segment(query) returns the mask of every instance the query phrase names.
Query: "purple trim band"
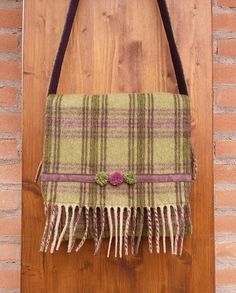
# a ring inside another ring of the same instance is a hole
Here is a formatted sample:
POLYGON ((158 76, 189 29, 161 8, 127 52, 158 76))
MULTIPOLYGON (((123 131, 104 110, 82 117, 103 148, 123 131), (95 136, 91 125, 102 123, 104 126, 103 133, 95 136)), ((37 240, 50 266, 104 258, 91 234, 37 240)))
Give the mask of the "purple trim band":
MULTIPOLYGON (((192 181, 192 175, 190 174, 163 174, 161 175, 138 175, 137 178, 137 182, 142 183, 152 183, 171 182, 181 182, 192 181)), ((41 181, 48 181, 69 182, 80 182, 91 183, 95 183, 95 175, 86 175, 66 174, 44 173, 42 174, 41 175, 41 181)))
POLYGON ((48 173, 44 173, 42 174, 41 175, 41 181, 50 181, 67 182, 76 182, 95 183, 95 176, 93 175, 85 175, 67 174, 62 174, 48 173))
POLYGON ((192 181, 192 175, 190 174, 164 174, 160 175, 139 175, 137 176, 137 180, 138 182, 147 183, 153 183, 170 182, 177 182, 192 181))

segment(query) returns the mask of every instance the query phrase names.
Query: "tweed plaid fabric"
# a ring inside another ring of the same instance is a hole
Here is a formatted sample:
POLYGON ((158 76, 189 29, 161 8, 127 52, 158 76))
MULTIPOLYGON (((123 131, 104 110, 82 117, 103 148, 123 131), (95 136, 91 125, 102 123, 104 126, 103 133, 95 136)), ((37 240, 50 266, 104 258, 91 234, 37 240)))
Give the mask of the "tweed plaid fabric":
POLYGON ((43 195, 45 200, 47 219, 41 247, 41 251, 46 251, 51 242, 51 252, 59 248, 63 239, 68 239, 68 252, 72 250, 78 238, 81 239, 76 248, 77 252, 81 248, 88 237, 95 239, 95 254, 99 252, 103 237, 109 237, 108 256, 114 239, 115 255, 128 254, 128 245, 130 240, 132 254, 137 252, 142 234, 148 237, 149 251, 152 252, 154 243, 158 253, 160 249, 160 242, 161 236, 164 253, 166 249, 166 237, 169 236, 171 243, 171 250, 173 254, 182 253, 184 234, 191 232, 189 200, 193 170, 193 160, 190 139, 190 109, 188 96, 168 93, 140 93, 138 94, 79 95, 50 95, 47 99, 46 110, 44 154, 41 178, 43 195))

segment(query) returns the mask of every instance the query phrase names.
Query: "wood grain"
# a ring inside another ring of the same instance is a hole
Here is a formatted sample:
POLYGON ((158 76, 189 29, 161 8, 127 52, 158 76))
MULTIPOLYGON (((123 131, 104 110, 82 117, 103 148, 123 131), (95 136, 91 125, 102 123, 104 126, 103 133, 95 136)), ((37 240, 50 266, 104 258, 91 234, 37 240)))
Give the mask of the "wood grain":
MULTIPOLYGON (((39 293, 112 292, 185 293, 214 292, 214 253, 212 139, 212 84, 211 31, 211 1, 199 0, 168 0, 173 27, 182 59, 190 91, 193 122, 193 144, 199 163, 198 178, 193 187, 192 200, 193 235, 186 240, 183 257, 167 255, 149 255, 147 247, 147 240, 143 239, 139 256, 135 257, 130 256, 124 259, 106 258, 107 243, 105 240, 101 253, 97 258, 93 256, 94 242, 89 240, 79 253, 67 254, 65 246, 57 253, 43 255, 38 252, 44 223, 43 202, 39 187, 33 182, 36 169, 42 157, 44 108, 50 73, 63 27, 69 0, 24 0, 24 7, 24 128, 23 151, 23 204, 22 227, 22 273, 21 292, 26 293, 35 292, 39 293)), ((81 0, 66 55, 59 87, 59 93, 98 93, 144 91, 176 91, 176 83, 165 36, 155 0, 81 0)))

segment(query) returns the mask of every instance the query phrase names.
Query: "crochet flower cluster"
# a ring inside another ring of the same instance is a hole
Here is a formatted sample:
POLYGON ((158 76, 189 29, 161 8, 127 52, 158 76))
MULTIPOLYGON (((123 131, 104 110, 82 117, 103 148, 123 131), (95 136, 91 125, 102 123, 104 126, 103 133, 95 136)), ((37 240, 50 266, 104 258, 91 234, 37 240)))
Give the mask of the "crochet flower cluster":
POLYGON ((97 184, 103 187, 104 186, 109 182, 111 185, 116 186, 120 185, 125 182, 130 185, 132 185, 136 183, 136 178, 135 174, 131 171, 129 171, 123 174, 122 172, 114 172, 108 175, 106 172, 102 171, 103 172, 98 172, 96 175, 95 180, 97 184))

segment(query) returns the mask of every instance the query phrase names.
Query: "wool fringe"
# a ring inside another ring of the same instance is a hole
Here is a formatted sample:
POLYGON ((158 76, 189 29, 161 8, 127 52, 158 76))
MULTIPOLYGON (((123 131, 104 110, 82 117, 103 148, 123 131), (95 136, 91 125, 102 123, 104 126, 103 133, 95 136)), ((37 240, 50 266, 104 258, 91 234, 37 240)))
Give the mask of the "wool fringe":
POLYGON ((40 250, 42 253, 45 249, 45 245, 46 237, 48 229, 49 221, 49 209, 48 205, 45 205, 45 210, 44 208, 45 212, 44 210, 46 220, 45 225, 45 226, 43 234, 41 243, 40 250))
POLYGON ((65 207, 66 218, 64 226, 59 238, 58 242, 57 243, 56 250, 59 250, 59 248, 63 239, 64 236, 67 229, 68 224, 69 220, 69 207, 65 207))
POLYGON ((185 221, 184 216, 185 218, 184 212, 184 208, 182 205, 180 208, 180 216, 181 230, 180 245, 180 255, 182 255, 183 245, 184 236, 185 232, 185 221))
POLYGON ((73 234, 74 223, 75 211, 75 207, 72 207, 72 213, 70 221, 69 230, 69 235, 68 248, 67 252, 71 252, 72 248, 73 234))
POLYGON ((134 208, 133 210, 132 221, 132 225, 131 240, 131 253, 134 254, 135 254, 135 237, 136 233, 137 219, 137 208, 134 208))
POLYGON ((97 255, 100 249, 102 241, 102 238, 104 234, 105 224, 105 210, 103 207, 101 210, 101 230, 99 239, 95 248, 94 256, 95 255, 97 255))
POLYGON ((75 221, 73 225, 72 235, 70 237, 72 238, 71 243, 72 244, 68 243, 68 252, 70 253, 72 250, 74 246, 76 238, 76 236, 75 236, 77 231, 79 222, 81 217, 82 212, 82 208, 80 207, 78 210, 77 216, 75 221))
POLYGON ((175 207, 173 207, 174 214, 176 226, 175 242, 174 245, 174 254, 177 255, 178 255, 178 242, 179 238, 180 226, 178 213, 178 209, 176 205, 175 207))
POLYGON ((191 150, 192 156, 192 176, 194 181, 197 177, 198 169, 198 162, 194 152, 192 148, 191 150))
POLYGON ((160 251, 160 242, 159 244, 160 238, 160 228, 159 223, 158 212, 158 208, 154 208, 154 214, 155 230, 155 239, 156 249, 156 253, 158 253, 159 255, 160 251))
POLYGON ((89 208, 86 207, 85 210, 85 230, 84 235, 76 249, 76 252, 78 252, 84 244, 86 240, 88 235, 89 221, 89 208))
POLYGON ((144 209, 142 208, 140 208, 139 224, 138 238, 136 243, 135 250, 135 254, 138 254, 139 250, 139 248, 140 244, 143 231, 144 217, 144 209))
POLYGON ((119 226, 120 232, 119 239, 120 245, 119 250, 119 254, 120 258, 122 258, 122 254, 123 242, 123 222, 124 208, 120 208, 120 221, 119 226))
POLYGON ((149 252, 152 253, 153 251, 152 240, 153 236, 152 223, 151 208, 149 206, 147 209, 147 213, 148 229, 148 238, 149 252))
POLYGON ((112 209, 108 208, 108 215, 109 231, 110 236, 109 240, 109 244, 108 246, 107 257, 111 256, 110 255, 110 251, 112 242, 113 234, 113 224, 112 219, 111 210, 112 209))
POLYGON ((169 206, 166 207, 167 211, 167 219, 169 231, 169 234, 171 246, 171 253, 174 254, 174 247, 173 245, 174 243, 173 238, 174 240, 173 234, 173 230, 171 216, 171 207, 169 206))
POLYGON ((94 208, 93 213, 93 222, 94 234, 95 248, 98 244, 98 232, 97 217, 97 208, 94 208))
POLYGON ((118 241, 118 208, 116 208, 118 207, 114 208, 114 212, 115 228, 115 257, 117 257, 118 241))
POLYGON ((170 239, 171 254, 177 255, 181 255, 183 251, 183 245, 186 228, 191 226, 189 206, 181 204, 175 205, 167 205, 155 207, 138 208, 120 207, 109 207, 99 208, 79 207, 76 205, 45 205, 45 211, 46 221, 40 248, 40 252, 47 252, 50 243, 51 243, 50 250, 51 253, 59 249, 63 240, 68 239, 68 245, 67 250, 69 254, 74 247, 77 238, 81 239, 75 250, 76 252, 80 250, 88 238, 93 237, 95 242, 95 250, 94 254, 97 255, 101 248, 103 237, 109 237, 107 256, 109 258, 112 247, 112 242, 114 237, 114 253, 116 258, 119 254, 120 258, 129 254, 129 240, 130 244, 131 254, 137 254, 139 249, 141 239, 143 235, 147 235, 149 252, 153 254, 153 242, 154 240, 156 253, 167 252, 167 238, 170 239), (162 245, 159 244, 162 237, 162 245))
POLYGON ((166 227, 165 218, 164 211, 165 207, 160 207, 161 216, 162 226, 162 230, 163 246, 163 252, 166 253, 166 227))
POLYGON ((127 208, 127 215, 125 227, 124 238, 124 247, 125 255, 128 255, 128 238, 130 226, 131 212, 131 208, 127 208))
POLYGON ((59 225, 61 220, 62 206, 58 206, 57 216, 55 228, 53 241, 52 243, 50 252, 53 253, 55 248, 58 236, 59 225))

